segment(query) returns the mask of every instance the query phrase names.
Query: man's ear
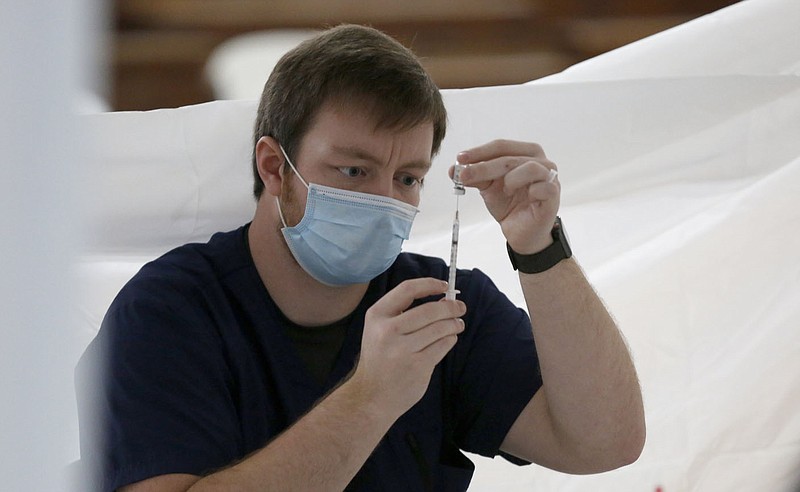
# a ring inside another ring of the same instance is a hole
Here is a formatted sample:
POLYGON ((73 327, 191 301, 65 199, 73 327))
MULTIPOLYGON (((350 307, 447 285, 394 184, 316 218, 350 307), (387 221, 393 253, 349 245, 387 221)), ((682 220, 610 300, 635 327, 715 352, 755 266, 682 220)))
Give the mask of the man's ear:
POLYGON ((280 196, 281 191, 282 177, 281 170, 284 164, 285 159, 278 142, 274 138, 267 136, 263 136, 257 141, 255 151, 256 163, 259 176, 263 183, 266 192, 274 196, 280 196))

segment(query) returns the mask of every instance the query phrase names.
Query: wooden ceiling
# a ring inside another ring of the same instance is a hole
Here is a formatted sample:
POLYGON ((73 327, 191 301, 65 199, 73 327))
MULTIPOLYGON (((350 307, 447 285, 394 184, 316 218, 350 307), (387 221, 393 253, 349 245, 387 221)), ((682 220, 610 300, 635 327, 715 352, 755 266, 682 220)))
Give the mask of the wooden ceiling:
POLYGON ((732 4, 735 0, 318 0, 116 0, 111 64, 112 72, 110 103, 114 110, 142 110, 207 102, 215 97, 202 71, 213 48, 228 38, 246 32, 288 27, 320 28, 345 22, 369 24, 393 36, 416 52, 441 88, 454 88, 521 83, 560 71, 570 65, 732 4))

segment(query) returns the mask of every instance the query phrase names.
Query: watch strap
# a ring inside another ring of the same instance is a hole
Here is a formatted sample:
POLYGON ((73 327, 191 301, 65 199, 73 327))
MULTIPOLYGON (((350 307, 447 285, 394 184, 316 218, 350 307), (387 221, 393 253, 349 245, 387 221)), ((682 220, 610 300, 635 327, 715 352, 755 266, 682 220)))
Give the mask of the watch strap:
POLYGON ((557 217, 552 231, 553 241, 548 247, 536 253, 527 255, 515 252, 507 242, 506 244, 509 258, 514 269, 524 273, 532 274, 543 272, 551 268, 563 260, 571 257, 572 253, 564 232, 560 218, 557 217))

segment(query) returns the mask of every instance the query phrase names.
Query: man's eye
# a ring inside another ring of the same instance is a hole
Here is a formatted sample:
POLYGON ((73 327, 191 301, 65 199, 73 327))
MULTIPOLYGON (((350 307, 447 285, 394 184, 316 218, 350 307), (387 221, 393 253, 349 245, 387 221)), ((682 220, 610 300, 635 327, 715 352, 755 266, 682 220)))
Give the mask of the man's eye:
POLYGON ((417 184, 421 184, 422 180, 410 175, 405 175, 401 177, 400 176, 400 180, 403 185, 409 187, 413 186, 417 184))
POLYGON ((339 168, 339 171, 343 173, 345 175, 349 177, 357 177, 363 174, 363 170, 357 167, 341 167, 343 168, 339 168))

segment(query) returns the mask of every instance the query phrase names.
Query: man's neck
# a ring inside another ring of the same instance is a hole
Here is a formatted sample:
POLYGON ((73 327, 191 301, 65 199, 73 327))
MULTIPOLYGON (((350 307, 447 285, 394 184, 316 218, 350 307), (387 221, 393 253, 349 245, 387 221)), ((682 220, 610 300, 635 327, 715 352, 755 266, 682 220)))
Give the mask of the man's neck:
POLYGON ((265 211, 259 210, 247 231, 251 254, 260 277, 271 297, 283 314, 291 321, 302 326, 318 326, 330 324, 347 316, 358 306, 368 287, 368 283, 341 287, 331 287, 320 283, 307 274, 296 261, 287 246, 274 217, 260 216, 265 211))

